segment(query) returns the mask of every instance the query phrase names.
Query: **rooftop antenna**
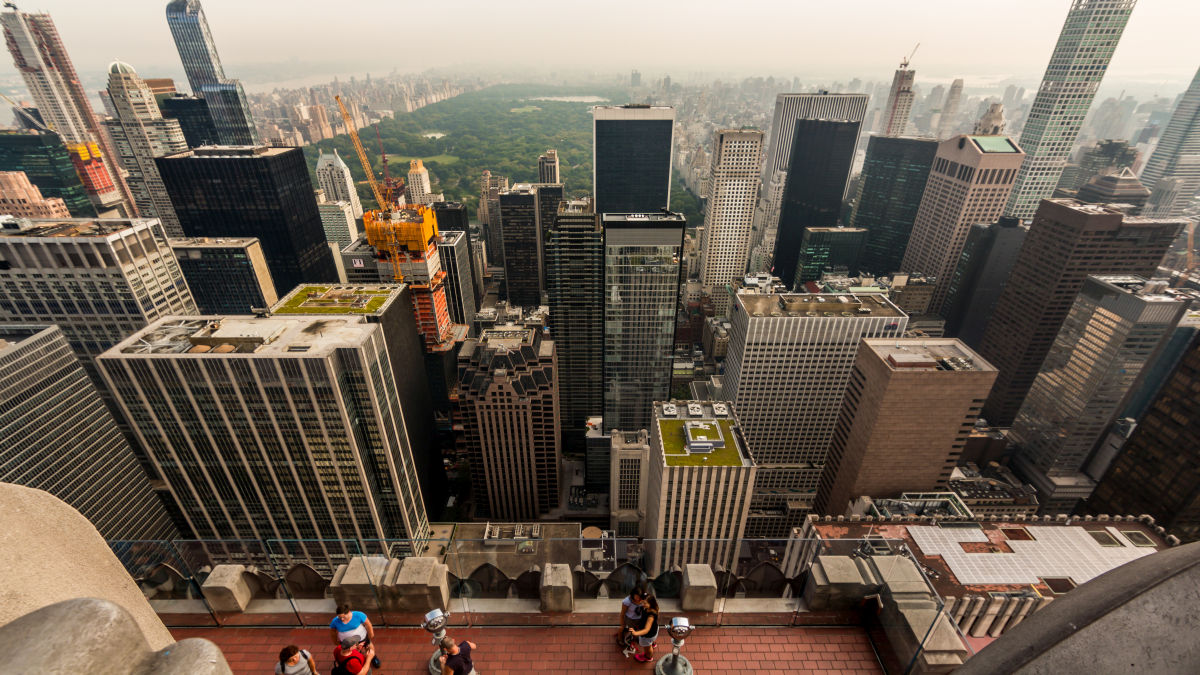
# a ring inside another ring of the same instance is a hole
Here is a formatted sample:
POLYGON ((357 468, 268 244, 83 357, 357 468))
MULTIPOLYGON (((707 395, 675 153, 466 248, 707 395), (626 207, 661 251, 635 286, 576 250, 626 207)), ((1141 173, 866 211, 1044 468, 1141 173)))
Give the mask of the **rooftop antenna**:
POLYGON ((900 69, 907 69, 912 58, 915 54, 920 45, 919 41, 914 48, 907 57, 903 58, 900 64, 900 69))

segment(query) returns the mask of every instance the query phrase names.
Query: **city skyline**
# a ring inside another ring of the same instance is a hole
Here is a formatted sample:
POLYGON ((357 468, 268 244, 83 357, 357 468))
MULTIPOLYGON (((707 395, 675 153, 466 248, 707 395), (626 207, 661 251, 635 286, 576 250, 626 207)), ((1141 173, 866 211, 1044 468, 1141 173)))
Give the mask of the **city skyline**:
MULTIPOLYGON (((999 17, 994 5, 965 5, 947 0, 929 0, 917 16, 907 6, 872 0, 866 6, 800 5, 764 0, 754 0, 739 11, 771 15, 753 49, 710 57, 704 46, 720 36, 721 23, 708 21, 706 12, 684 13, 673 2, 639 3, 636 7, 646 20, 619 29, 627 39, 637 40, 638 26, 645 26, 647 43, 661 52, 640 50, 638 61, 605 61, 610 71, 598 71, 581 57, 578 63, 556 59, 551 69, 560 73, 581 68, 607 79, 633 67, 645 70, 649 83, 661 76, 656 70, 675 71, 674 79, 752 74, 798 76, 813 81, 859 78, 886 82, 902 58, 920 44, 911 66, 918 70, 917 86, 948 85, 961 76, 968 93, 984 84, 1037 85, 1070 3, 1039 0, 1010 0, 999 17), (1011 30, 957 31, 950 28, 974 21, 1000 22, 1011 30), (789 38, 792 25, 824 25, 801 42, 789 38), (680 27, 665 37, 655 28, 668 21, 680 27), (1023 36, 1020 50, 1011 48, 1015 30, 1023 36), (847 32, 854 36, 855 50, 844 49, 847 32)), ((568 29, 578 18, 557 5, 535 24, 518 21, 498 7, 473 8, 466 34, 478 29, 480 37, 465 40, 450 60, 439 49, 408 56, 394 63, 381 63, 371 47, 375 30, 383 39, 386 21, 355 21, 359 17, 389 12, 388 6, 377 0, 361 3, 354 14, 327 13, 315 3, 235 3, 230 0, 209 0, 203 3, 229 75, 243 79, 249 91, 263 91, 291 80, 355 75, 418 72, 431 68, 483 69, 541 66, 547 38, 563 40, 562 54, 588 53, 587 36, 568 29), (345 34, 338 59, 313 61, 306 45, 345 34), (317 23, 301 20, 319 10, 323 19, 317 23), (262 32, 262 25, 282 26, 288 30, 262 32), (505 35, 504 45, 496 44, 492 35, 505 35), (561 23, 562 31, 547 30, 561 23)), ((126 3, 119 17, 100 6, 73 0, 54 0, 22 10, 51 12, 72 52, 89 95, 102 86, 105 65, 118 57, 147 75, 185 80, 164 15, 165 1, 147 0, 126 3), (110 42, 86 39, 99 31, 111 33, 121 47, 115 54, 110 42)), ((1200 20, 1200 6, 1179 2, 1147 2, 1134 13, 1101 88, 1101 97, 1134 87, 1145 88, 1131 93, 1172 96, 1183 91, 1195 70, 1187 31, 1200 20)), ((587 19, 597 40, 625 13, 615 11, 587 19)), ((0 64, 0 83, 19 80, 13 67, 0 64)))

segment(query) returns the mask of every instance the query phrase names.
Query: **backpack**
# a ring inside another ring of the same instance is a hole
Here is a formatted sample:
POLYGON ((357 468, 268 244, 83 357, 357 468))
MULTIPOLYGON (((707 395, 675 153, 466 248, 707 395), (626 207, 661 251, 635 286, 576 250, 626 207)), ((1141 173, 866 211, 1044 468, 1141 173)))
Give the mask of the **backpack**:
MULTIPOLYGON (((347 664, 350 659, 343 660, 345 661, 336 662, 329 675, 354 675, 348 668, 347 664)), ((364 660, 364 666, 365 664, 365 658, 364 660)))

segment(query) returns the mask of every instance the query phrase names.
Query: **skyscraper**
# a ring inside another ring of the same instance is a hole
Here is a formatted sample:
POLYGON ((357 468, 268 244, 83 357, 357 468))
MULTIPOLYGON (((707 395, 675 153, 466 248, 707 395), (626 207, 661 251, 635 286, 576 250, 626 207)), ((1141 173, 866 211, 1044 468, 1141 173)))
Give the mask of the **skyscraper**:
POLYGON ((260 240, 276 289, 281 292, 287 292, 302 282, 338 281, 337 270, 322 225, 303 153, 299 148, 235 147, 218 146, 196 149, 157 158, 156 163, 185 234, 191 237, 255 237, 260 240))
POLYGON ((0 326, 0 409, 21 412, 11 415, 0 428, 0 444, 5 450, 0 460, 0 481, 45 490, 79 510, 105 538, 115 540, 165 539, 179 536, 169 516, 133 452, 59 328, 52 326, 0 326))
POLYGON ((459 354, 460 393, 459 398, 472 470, 472 483, 477 504, 492 519, 514 521, 534 520, 559 506, 560 419, 559 404, 559 381, 554 341, 543 338, 539 330, 508 325, 483 331, 479 338, 467 339, 459 354))
POLYGON ((1003 214, 1024 219, 1032 217, 1043 199, 1051 196, 1134 6, 1137 0, 1072 0, 1071 6, 1039 89, 1023 128, 1019 144, 1026 154, 1003 214))
POLYGON ((333 153, 321 153, 317 162, 315 172, 317 178, 318 186, 324 193, 326 200, 333 202, 344 201, 351 204, 354 218, 361 218, 363 214, 363 208, 355 186, 355 183, 348 167, 335 150, 333 153))
POLYGON ((604 411, 604 318, 601 313, 604 303, 604 234, 590 199, 562 202, 545 244, 546 275, 550 330, 556 344, 560 377, 560 395, 564 449, 578 451, 584 447, 585 426, 588 419, 604 411))
POLYGON ((176 257, 200 313, 205 314, 228 314, 245 315, 258 308, 268 309, 277 302, 278 298, 259 240, 252 238, 196 238, 171 239, 169 243, 176 257))
POLYGON ((407 175, 408 179, 405 188, 408 203, 413 204, 430 205, 434 200, 429 173, 420 159, 412 159, 410 163, 409 171, 407 175))
POLYGON ((542 243, 538 225, 538 207, 536 190, 531 184, 517 184, 499 195, 499 205, 501 213, 502 245, 505 253, 504 264, 507 299, 510 304, 528 307, 540 305, 543 277, 541 248, 542 243))
POLYGON ((856 497, 895 498, 906 492, 945 490, 978 415, 979 408, 996 376, 996 369, 956 339, 864 339, 860 345, 837 423, 815 505, 816 512, 841 517, 856 497))
POLYGON ((653 401, 669 400, 673 360, 676 310, 679 296, 683 239, 686 223, 680 213, 661 212, 646 214, 605 214, 601 216, 605 240, 604 263, 604 360, 605 368, 604 429, 638 430, 649 426, 653 401))
POLYGON ((0 221, 0 324, 57 324, 90 374, 93 357, 158 318, 167 315, 195 314, 198 310, 160 223, 154 219, 60 219, 20 221, 9 219, 0 221))
POLYGON ((107 145, 107 138, 102 132, 83 87, 51 17, 47 14, 34 14, 21 12, 15 10, 0 14, 7 44, 16 68, 20 73, 46 125, 62 137, 69 150, 91 144, 96 150, 86 151, 94 161, 95 169, 105 176, 91 185, 84 179, 85 188, 92 187, 88 194, 98 212, 127 217, 134 216, 132 199, 114 164, 115 155, 107 145))
POLYGON ((159 107, 163 117, 177 121, 183 133, 188 147, 193 148, 220 143, 207 101, 203 98, 176 93, 159 101, 159 107))
POLYGON ((947 291, 946 300, 943 304, 942 315, 946 320, 945 333, 973 347, 978 345, 1003 288, 1009 277, 1029 228, 1016 218, 1001 217, 995 224, 973 224, 967 235, 947 291))
POLYGON ((155 163, 154 158, 187 150, 187 143, 179 124, 175 120, 163 118, 151 90, 129 64, 117 61, 110 64, 107 90, 111 104, 116 114, 115 119, 104 122, 119 158, 127 173, 126 181, 141 217, 157 217, 170 237, 182 237, 183 232, 155 163))
POLYGON ((794 136, 775 245, 773 274, 788 283, 794 281, 805 227, 837 227, 859 131, 860 122, 798 119, 794 125, 794 136))
POLYGON ((945 102, 942 107, 935 137, 940 140, 950 137, 956 128, 964 83, 962 78, 954 80, 946 96, 945 102))
POLYGON ((166 18, 193 93, 207 101, 221 145, 251 145, 259 141, 247 99, 239 80, 226 78, 209 26, 199 0, 170 0, 166 7, 166 18))
POLYGON ((713 301, 717 313, 722 316, 728 313, 731 302, 726 286, 735 279, 742 278, 748 259, 754 214, 760 183, 759 172, 762 155, 763 135, 761 131, 725 129, 716 132, 709 181, 709 195, 706 204, 700 281, 713 301))
POLYGON ((543 155, 539 156, 538 165, 539 183, 561 183, 560 176, 560 167, 558 155, 556 149, 548 149, 543 155))
POLYGON ((340 251, 358 238, 360 234, 351 203, 344 201, 329 201, 322 190, 316 190, 318 211, 327 242, 334 247, 334 257, 340 256, 340 251))
POLYGON ((312 539, 287 546, 287 553, 329 573, 347 551, 335 540, 422 539, 428 536, 428 522, 382 328, 361 317, 244 317, 204 316, 162 318, 101 355, 97 361, 156 470, 166 483, 194 536, 203 539, 312 539))
POLYGON ((1155 203, 1155 211, 1146 215, 1165 217, 1181 215, 1183 209, 1200 191, 1200 70, 1198 70, 1172 115, 1141 175, 1141 181, 1145 187, 1154 191, 1161 180, 1171 178, 1178 182, 1171 191, 1172 199, 1165 199, 1161 187, 1159 198, 1151 198, 1155 203))
POLYGON ((509 185, 508 178, 500 175, 493 175, 489 170, 484 170, 481 179, 481 192, 478 210, 479 218, 486 242, 487 264, 495 266, 503 266, 504 260, 503 237, 501 223, 501 212, 499 204, 499 197, 500 193, 508 190, 509 185))
POLYGON ((1088 459, 1120 411, 1143 370, 1157 354, 1187 309, 1187 302, 1161 293, 1166 284, 1132 276, 1087 276, 1014 421, 1008 438, 1017 448, 1014 464, 1016 471, 1037 488, 1044 513, 1071 513, 1079 500, 1087 497, 1107 466, 1089 467, 1088 459))
POLYGON ((69 218, 70 214, 62 198, 44 198, 38 188, 30 182, 28 176, 23 172, 0 171, 0 213, 21 218, 69 218))
POLYGON ((867 233, 866 229, 849 227, 810 227, 804 229, 795 276, 791 286, 802 291, 802 285, 811 281, 819 281, 824 272, 843 272, 850 277, 858 275, 860 267, 860 256, 867 233))
POLYGON ((909 61, 906 57, 900 64, 900 68, 895 71, 893 81, 883 113, 882 120, 882 132, 884 136, 895 137, 904 135, 907 129, 913 103, 914 95, 912 88, 915 78, 915 71, 908 68, 909 61))
POLYGON ((751 537, 780 537, 796 527, 810 512, 861 338, 903 336, 909 318, 882 295, 820 294, 782 294, 744 290, 737 294, 731 317, 732 328, 722 383, 723 395, 734 404, 746 442, 759 468, 746 534, 751 537))
POLYGON ((860 262, 861 269, 877 275, 889 275, 900 270, 902 260, 917 214, 938 146, 933 139, 872 136, 869 140, 850 225, 868 230, 860 262))
POLYGON ((1126 274, 1151 278, 1167 250, 1184 226, 1184 221, 1124 216, 1121 212, 1107 207, 1057 199, 1043 200, 976 350, 1001 371, 982 414, 993 426, 1011 425, 1086 277, 1091 274, 1126 274))
POLYGON ((467 232, 443 229, 439 220, 438 253, 441 265, 446 274, 445 288, 450 318, 453 323, 470 326, 474 320, 477 309, 470 250, 467 232))
POLYGON ((972 224, 993 222, 1000 216, 1024 154, 1010 138, 1002 136, 960 136, 940 142, 901 265, 901 271, 923 274, 937 278, 930 311, 940 314, 952 276, 968 232, 972 224))
POLYGON ((670 107, 631 104, 622 106, 598 106, 593 108, 593 181, 596 213, 612 213, 657 213, 669 207, 675 109, 670 107))
POLYGON ((714 401, 654 402, 650 439, 650 454, 645 484, 645 531, 639 534, 647 538, 647 571, 653 575, 691 563, 733 568, 746 529, 757 468, 740 429, 736 415, 728 403, 714 401))
POLYGON ((758 260, 752 262, 750 274, 768 270, 766 260, 773 253, 794 138, 796 119, 844 120, 862 122, 866 114, 869 97, 864 94, 835 94, 822 92, 810 94, 777 94, 768 142, 762 180, 762 193, 756 212, 751 244, 758 260))
POLYGON ((23 172, 46 199, 62 199, 70 215, 77 218, 97 217, 97 211, 76 172, 69 153, 60 136, 52 132, 0 130, 0 171, 23 172))
POLYGON ((1200 386, 1200 340, 1193 339, 1186 353, 1108 470, 1098 482, 1087 502, 1087 512, 1094 514, 1150 514, 1158 525, 1185 541, 1200 541, 1200 436, 1200 399, 1195 393, 1200 386))

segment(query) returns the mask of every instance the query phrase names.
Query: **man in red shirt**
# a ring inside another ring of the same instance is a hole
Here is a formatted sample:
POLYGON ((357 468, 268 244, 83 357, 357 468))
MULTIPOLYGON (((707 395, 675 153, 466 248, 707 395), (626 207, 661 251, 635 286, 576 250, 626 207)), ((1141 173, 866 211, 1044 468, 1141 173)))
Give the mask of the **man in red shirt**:
POLYGON ((370 668, 370 662, 374 655, 374 645, 368 643, 365 648, 360 646, 361 640, 356 636, 349 636, 342 640, 339 646, 334 648, 334 659, 336 666, 340 666, 351 675, 368 675, 370 668))

